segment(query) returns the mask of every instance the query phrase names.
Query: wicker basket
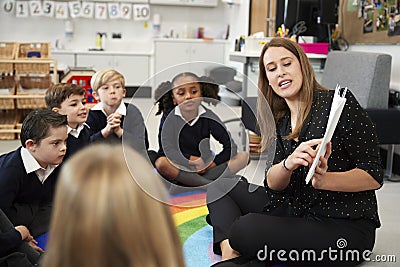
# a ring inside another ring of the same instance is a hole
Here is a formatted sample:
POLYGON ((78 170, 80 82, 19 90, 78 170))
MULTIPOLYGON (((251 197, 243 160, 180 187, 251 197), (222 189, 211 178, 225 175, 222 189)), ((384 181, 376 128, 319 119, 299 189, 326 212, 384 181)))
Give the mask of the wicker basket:
POLYGON ((9 59, 15 59, 17 50, 17 43, 11 42, 0 42, 0 59, 4 59, 8 60, 9 59))
POLYGON ((51 55, 51 47, 50 43, 37 42, 34 42, 30 43, 20 43, 18 44, 18 48, 17 59, 50 59, 51 55))
POLYGON ((44 75, 42 76, 18 76, 18 84, 16 94, 19 95, 25 95, 29 97, 25 98, 17 98, 17 107, 21 109, 29 109, 42 108, 46 108, 46 105, 44 97, 46 90, 50 87, 51 83, 51 75, 44 75))
POLYGON ((15 93, 15 81, 14 76, 10 76, 2 75, 0 77, 0 109, 14 109, 15 107, 15 102, 13 98, 1 98, 1 95, 14 95, 15 93))
POLYGON ((18 130, 17 137, 17 139, 20 139, 20 132, 22 128, 22 124, 24 120, 29 113, 33 111, 32 109, 21 109, 17 111, 17 120, 15 128, 16 129, 18 130))
MULTIPOLYGON (((17 120, 17 112, 14 110, 9 110, 5 111, 0 111, 0 129, 3 130, 14 130, 17 120)), ((16 136, 15 133, 0 133, 0 140, 10 140, 15 139, 16 136)))
MULTIPOLYGON (((0 59, 3 60, 11 60, 15 59, 17 50, 17 43, 11 42, 0 42, 0 59)), ((13 73, 14 67, 13 63, 5 62, 1 62, 0 65, 0 73, 13 73)))
POLYGON ((46 74, 50 73, 50 63, 40 63, 36 62, 34 63, 14 63, 15 67, 15 73, 18 74, 46 74))

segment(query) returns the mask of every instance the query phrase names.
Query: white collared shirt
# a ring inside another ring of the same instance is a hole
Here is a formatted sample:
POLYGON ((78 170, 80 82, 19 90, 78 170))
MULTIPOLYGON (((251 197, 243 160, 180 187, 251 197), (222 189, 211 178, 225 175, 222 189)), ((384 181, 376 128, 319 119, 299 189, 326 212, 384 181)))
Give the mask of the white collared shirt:
POLYGON ((21 150, 21 155, 24 166, 27 174, 34 172, 35 172, 42 184, 45 182, 45 181, 50 175, 58 165, 51 165, 49 164, 46 169, 42 168, 35 158, 32 155, 26 148, 22 147, 21 150))
MULTIPOLYGON (((124 116, 126 116, 127 109, 126 108, 124 101, 121 101, 120 105, 119 106, 115 112, 116 113, 118 113, 124 116)), ((106 117, 108 116, 105 111, 103 107, 102 102, 100 102, 91 108, 91 110, 101 110, 106 117)))
POLYGON ((80 134, 80 133, 84 128, 86 126, 90 128, 86 123, 82 123, 84 124, 81 124, 75 129, 71 127, 68 124, 67 127, 67 134, 70 134, 76 138, 78 138, 80 134))
POLYGON ((193 126, 198 120, 200 116, 206 112, 202 105, 199 105, 198 109, 198 113, 194 120, 193 120, 189 123, 183 116, 180 110, 180 107, 178 106, 175 107, 175 112, 174 114, 181 117, 183 120, 187 122, 189 126, 193 126))

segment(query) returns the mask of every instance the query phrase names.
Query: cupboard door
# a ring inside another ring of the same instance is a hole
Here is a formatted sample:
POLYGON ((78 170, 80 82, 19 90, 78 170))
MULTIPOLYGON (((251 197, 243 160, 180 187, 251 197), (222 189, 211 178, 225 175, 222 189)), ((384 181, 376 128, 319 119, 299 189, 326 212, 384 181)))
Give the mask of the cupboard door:
POLYGON ((119 55, 114 57, 114 68, 123 74, 125 78, 125 82, 126 86, 139 86, 143 84, 145 85, 149 85, 149 81, 147 81, 150 75, 149 66, 149 56, 128 56, 130 55, 125 56, 119 55))
POLYGON ((77 57, 77 67, 88 67, 92 68, 96 71, 103 70, 101 69, 113 68, 113 56, 111 55, 94 55, 78 54, 77 57))
POLYGON ((190 61, 190 43, 180 42, 155 42, 155 70, 156 74, 164 69, 176 66, 178 64, 186 63, 190 61))
POLYGON ((52 53, 52 59, 54 59, 57 61, 57 65, 59 69, 66 67, 75 67, 75 54, 71 53, 72 54, 64 54, 52 53))
MULTIPOLYGON (((77 55, 77 66, 82 67, 90 67, 97 71, 104 69, 114 69, 121 73, 125 77, 125 86, 139 86, 143 84, 148 79, 150 75, 149 67, 149 56, 123 55, 77 55)), ((149 85, 148 81, 145 85, 149 85)))
POLYGON ((193 68, 192 71, 199 75, 206 75, 208 71, 219 64, 223 64, 225 56, 225 44, 217 43, 211 43, 204 42, 206 43, 193 43, 191 47, 191 56, 190 61, 194 62, 199 61, 207 61, 203 63, 193 64, 193 68))

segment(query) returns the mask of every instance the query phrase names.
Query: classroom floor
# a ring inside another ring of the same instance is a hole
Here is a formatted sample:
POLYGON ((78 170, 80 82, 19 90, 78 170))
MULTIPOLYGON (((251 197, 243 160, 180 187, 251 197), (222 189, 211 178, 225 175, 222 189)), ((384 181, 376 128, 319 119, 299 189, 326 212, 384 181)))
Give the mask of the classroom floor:
MULTIPOLYGON (((372 266, 380 267, 389 266, 400 266, 400 232, 400 206, 397 205, 400 203, 400 182, 395 182, 385 181, 384 187, 377 191, 377 195, 379 208, 379 213, 382 225, 377 231, 377 237, 373 255, 370 258, 375 260, 368 263, 365 263, 361 266, 372 266), (395 256, 397 263, 391 259, 392 262, 379 262, 374 258, 386 260, 391 257, 391 254, 395 256)), ((132 102, 141 110, 145 121, 149 136, 150 148, 157 149, 157 137, 159 121, 161 116, 155 116, 156 109, 150 99, 136 99, 132 102)), ((265 160, 252 160, 245 171, 245 175, 250 181, 254 181, 259 184, 264 174, 265 164, 265 160)), ((240 118, 241 107, 230 107, 221 104, 211 108, 224 120, 235 118, 240 118)), ((8 152, 17 148, 20 144, 20 140, 0 140, 0 154, 8 152)), ((240 143, 240 137, 234 141, 240 143)), ((240 133, 239 129, 235 132, 240 133)), ((233 126, 233 128, 240 126, 233 126)))

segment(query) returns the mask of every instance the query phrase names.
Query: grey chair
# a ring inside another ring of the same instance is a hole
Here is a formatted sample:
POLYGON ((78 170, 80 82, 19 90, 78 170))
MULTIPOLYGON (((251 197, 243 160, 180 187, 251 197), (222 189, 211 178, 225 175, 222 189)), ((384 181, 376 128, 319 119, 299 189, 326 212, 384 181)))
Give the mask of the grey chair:
POLYGON ((339 51, 331 51, 327 57, 323 74, 321 84, 329 88, 334 89, 338 83, 343 87, 348 87, 359 102, 361 106, 365 109, 376 126, 376 130, 378 135, 379 143, 383 145, 388 145, 386 160, 386 168, 385 177, 391 180, 395 144, 400 144, 400 137, 394 127, 398 127, 400 120, 399 112, 388 108, 390 76, 391 72, 391 63, 392 59, 391 55, 379 53, 349 51, 345 52, 339 51))
POLYGON ((322 77, 321 84, 329 88, 334 89, 337 84, 348 87, 352 92, 363 108, 388 109, 389 90, 392 56, 387 54, 350 51, 330 51, 327 57, 322 77))

